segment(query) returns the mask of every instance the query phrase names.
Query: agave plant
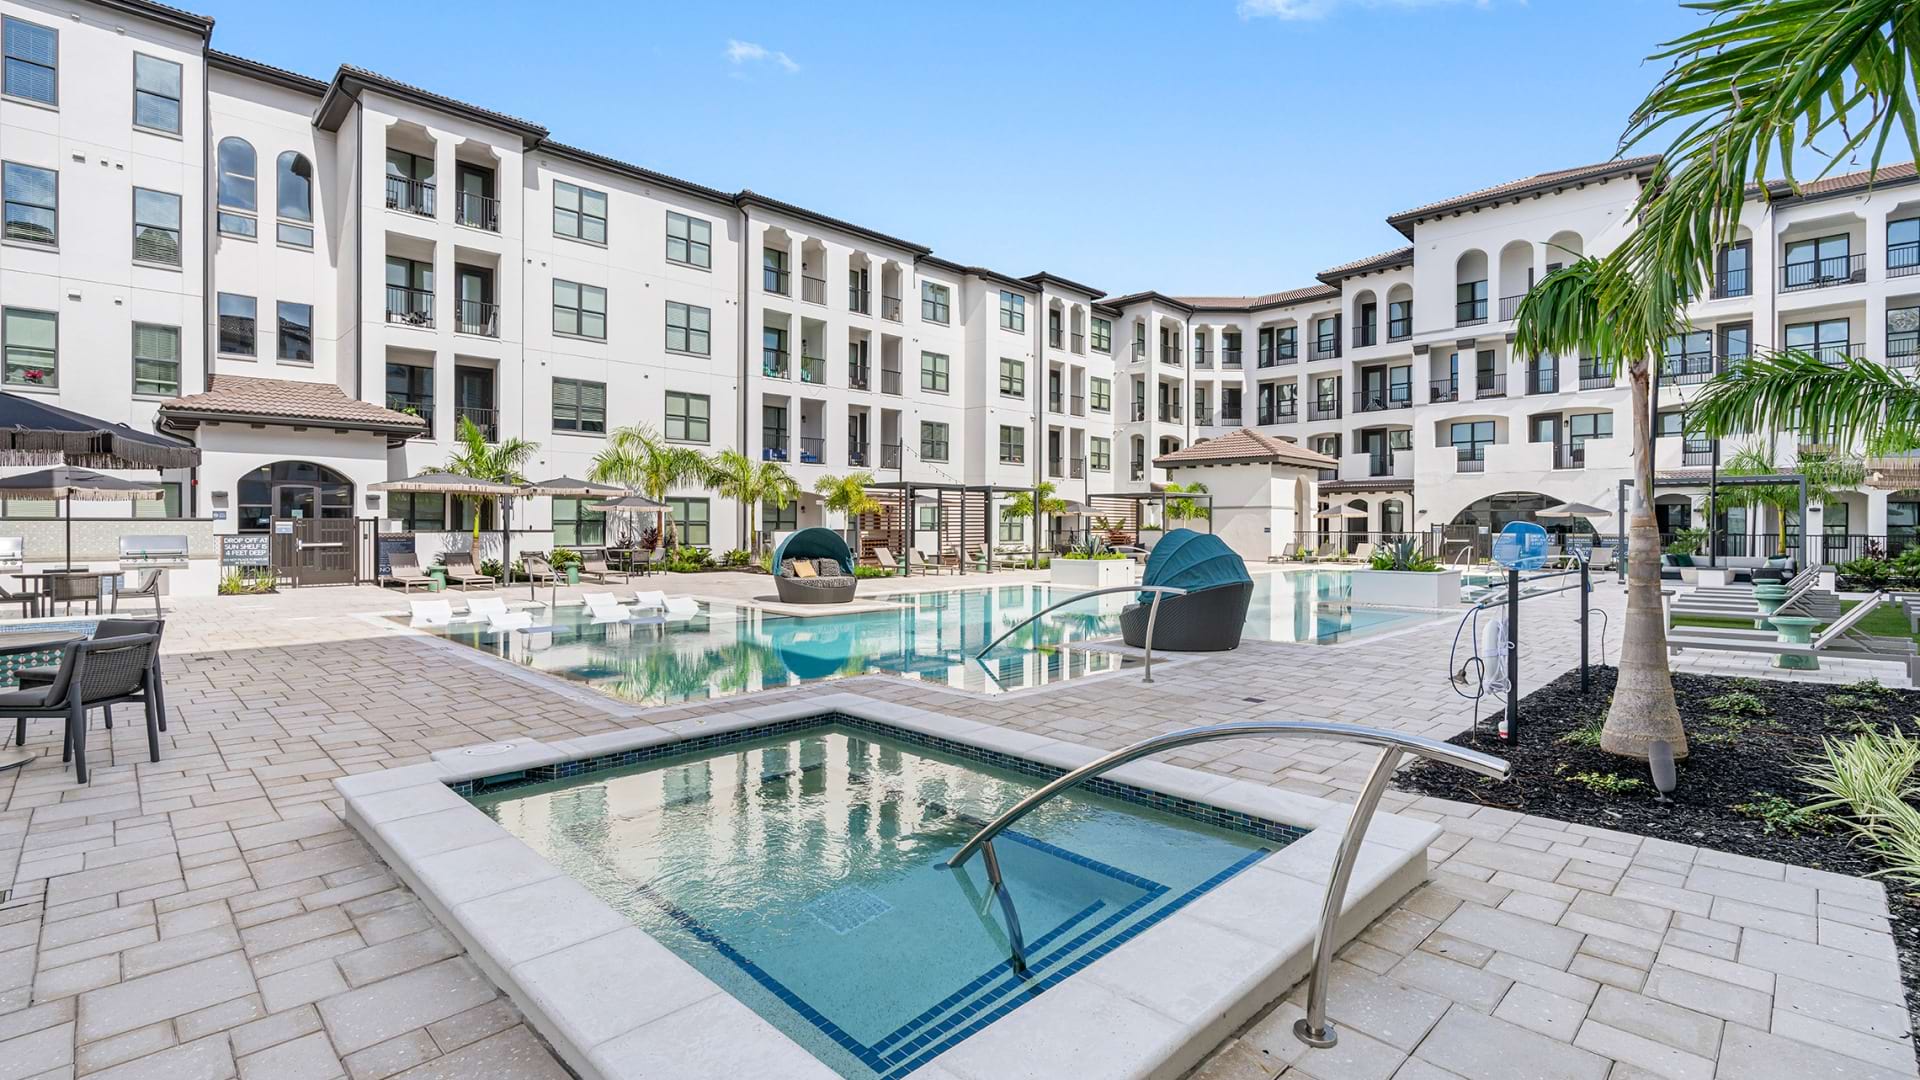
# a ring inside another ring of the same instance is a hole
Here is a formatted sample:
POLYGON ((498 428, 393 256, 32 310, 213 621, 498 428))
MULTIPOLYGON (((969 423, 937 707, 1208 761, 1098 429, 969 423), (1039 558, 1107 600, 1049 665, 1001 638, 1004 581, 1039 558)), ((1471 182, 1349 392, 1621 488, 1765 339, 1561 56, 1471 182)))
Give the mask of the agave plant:
POLYGON ((1110 553, 1110 545, 1104 536, 1090 532, 1073 545, 1070 551, 1071 556, 1078 559, 1103 559, 1110 553))
POLYGON ((1409 540, 1401 540, 1386 544, 1375 551, 1371 558, 1370 567, 1377 570, 1408 572, 1437 572, 1443 569, 1442 565, 1424 552, 1416 542, 1409 540))

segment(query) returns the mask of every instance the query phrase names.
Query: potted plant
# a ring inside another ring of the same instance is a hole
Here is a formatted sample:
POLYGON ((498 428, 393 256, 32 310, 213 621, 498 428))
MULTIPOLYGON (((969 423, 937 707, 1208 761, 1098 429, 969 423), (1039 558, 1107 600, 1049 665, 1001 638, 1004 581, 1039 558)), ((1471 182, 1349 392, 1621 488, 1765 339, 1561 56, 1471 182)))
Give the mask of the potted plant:
POLYGON ((1049 568, 1049 583, 1085 589, 1094 589, 1129 584, 1132 580, 1132 564, 1125 554, 1110 550, 1105 538, 1091 533, 1068 551, 1052 559, 1049 568))
POLYGON ((1355 604, 1390 607, 1455 610, 1460 602, 1461 571, 1446 567, 1423 552, 1416 541, 1402 540, 1384 545, 1373 554, 1369 567, 1351 571, 1350 601, 1355 604))

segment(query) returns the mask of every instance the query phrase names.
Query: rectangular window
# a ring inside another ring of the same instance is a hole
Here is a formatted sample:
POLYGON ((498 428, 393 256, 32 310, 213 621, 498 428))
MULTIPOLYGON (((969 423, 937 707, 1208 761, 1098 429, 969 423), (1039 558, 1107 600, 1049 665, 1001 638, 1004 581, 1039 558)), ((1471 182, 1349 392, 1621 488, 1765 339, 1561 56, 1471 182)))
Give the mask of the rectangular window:
POLYGON ((577 498, 555 497, 553 501, 554 546, 575 548, 600 546, 605 545, 606 513, 589 508, 589 504, 595 500, 577 498))
POLYGON ((1105 378, 1093 377, 1089 382, 1090 408, 1096 412, 1111 412, 1111 381, 1105 378))
POLYGON ((776 507, 769 503, 762 503, 762 531, 769 533, 790 532, 798 529, 798 501, 789 501, 785 507, 776 507))
POLYGON ((1887 257, 1887 269, 1889 277, 1910 276, 1920 272, 1920 216, 1889 220, 1886 227, 1887 257))
POLYGON ((1275 349, 1277 358, 1283 360, 1297 359, 1298 338, 1298 327, 1294 326, 1278 327, 1275 332, 1275 349))
POLYGON ((999 461, 1004 464, 1019 464, 1024 462, 1024 429, 1016 426, 1001 425, 999 429, 999 461))
POLYGON ((1787 325, 1784 343, 1787 349, 1806 353, 1828 364, 1840 365, 1855 351, 1850 348, 1850 320, 1842 318, 1787 325))
POLYGON ((1004 396, 1023 399, 1026 385, 1024 361, 1002 357, 1000 361, 1000 393, 1004 396))
POLYGON ((1322 357, 1336 354, 1339 349, 1339 322, 1337 317, 1327 317, 1316 320, 1315 352, 1322 357))
POLYGON ((1721 248, 1719 255, 1720 264, 1714 294, 1718 298, 1748 296, 1751 292, 1751 272, 1752 252, 1750 240, 1744 240, 1721 248))
POLYGON ((58 35, 56 30, 10 17, 0 18, 0 42, 3 46, 4 70, 0 74, 0 92, 10 96, 53 105, 57 104, 57 71, 58 35))
POLYGON ((277 306, 278 359, 298 363, 313 363, 312 339, 312 305, 281 301, 277 306))
POLYGON ((181 200, 179 195, 135 187, 133 191, 133 258, 137 261, 181 266, 181 200))
POLYGON ((557 333, 606 340, 606 289, 558 279, 553 281, 553 331, 557 333))
POLYGON ((949 391, 949 359, 947 355, 923 352, 921 359, 921 389, 944 394, 949 391))
POLYGON ((1411 315, 1412 302, 1408 300, 1391 301, 1388 306, 1388 336, 1391 341, 1410 337, 1412 328, 1411 315))
POLYGON ((11 162, 0 165, 0 185, 4 190, 4 239, 47 246, 56 246, 58 238, 57 215, 58 175, 55 171, 11 162))
POLYGON ((920 426, 920 456, 926 461, 945 462, 949 458, 948 424, 939 422, 923 421, 920 426))
POLYGON ((936 504, 922 504, 917 507, 916 519, 918 531, 937 531, 940 527, 940 507, 936 504))
POLYGON ((1472 421, 1468 422, 1456 422, 1451 425, 1451 441, 1461 460, 1483 460, 1486 446, 1494 442, 1494 421, 1472 421))
POLYGON ((418 532, 433 532, 446 531, 446 496, 439 493, 415 493, 395 492, 388 495, 387 516, 399 522, 401 531, 418 532))
POLYGON ((1092 437, 1089 441, 1089 464, 1091 469, 1103 472, 1111 470, 1111 439, 1104 437, 1092 437))
POLYGON ((1003 515, 999 518, 998 542, 1006 544, 1021 543, 1024 539, 1024 519, 1003 515))
POLYGON ((254 297, 220 293, 217 298, 218 318, 218 351, 223 354, 252 357, 256 355, 256 327, 257 305, 254 297))
POLYGON ((692 498, 679 497, 666 499, 672 523, 679 544, 704 547, 710 544, 709 500, 702 498, 692 498))
POLYGON ((604 433, 606 429, 606 385, 600 382, 555 377, 553 381, 553 411, 552 426, 555 431, 567 431, 585 433, 604 433))
POLYGON ((669 391, 665 394, 665 435, 668 440, 674 441, 710 443, 710 398, 706 395, 669 391))
POLYGON ((1677 409, 1659 412, 1656 422, 1656 437, 1677 437, 1684 434, 1684 414, 1677 409))
POLYGON ((314 242, 314 234, 312 228, 281 222, 276 224, 276 235, 278 243, 293 247, 312 249, 314 242))
POLYGON ((58 385, 57 348, 57 317, 55 313, 13 308, 7 308, 0 312, 0 351, 4 351, 4 382, 8 385, 53 387, 58 385))
POLYGON ((1785 246, 1783 289, 1794 289, 1831 284, 1848 280, 1851 270, 1850 237, 1846 234, 1837 234, 1819 238, 1789 242, 1785 246))
POLYGON ((132 518, 157 519, 177 519, 182 516, 183 498, 183 485, 177 482, 164 482, 159 485, 164 493, 161 500, 143 499, 131 500, 132 518))
POLYGON ((1092 329, 1092 345, 1095 351, 1103 353, 1111 353, 1111 320, 1094 316, 1091 321, 1092 329))
POLYGON ((667 258, 671 262, 707 269, 711 269, 711 242, 712 224, 706 220, 670 211, 667 214, 667 258))
POLYGON ((134 57, 134 126, 176 134, 181 132, 182 66, 177 63, 137 53, 134 57))
POLYGON ((1025 297, 1003 289, 1000 293, 999 307, 1000 313, 1000 325, 1002 329, 1017 332, 1024 332, 1025 324, 1025 297))
POLYGON ((133 323, 133 391, 136 395, 177 396, 180 391, 180 333, 179 328, 137 323, 133 323))
POLYGON ((555 180, 554 188, 553 230, 556 235, 605 245, 607 237, 607 197, 606 193, 555 180))
POLYGON ((774 248, 763 248, 763 291, 779 295, 789 295, 788 253, 774 248))
POLYGON ((671 351, 710 356, 710 308, 669 301, 666 304, 666 348, 671 351))
POLYGON ((930 282, 922 282, 922 320, 944 325, 950 323, 950 290, 945 286, 930 282))
POLYGON ((1456 323, 1465 324, 1486 321, 1488 313, 1487 301, 1488 295, 1488 282, 1484 279, 1478 281, 1458 283, 1456 287, 1456 323))

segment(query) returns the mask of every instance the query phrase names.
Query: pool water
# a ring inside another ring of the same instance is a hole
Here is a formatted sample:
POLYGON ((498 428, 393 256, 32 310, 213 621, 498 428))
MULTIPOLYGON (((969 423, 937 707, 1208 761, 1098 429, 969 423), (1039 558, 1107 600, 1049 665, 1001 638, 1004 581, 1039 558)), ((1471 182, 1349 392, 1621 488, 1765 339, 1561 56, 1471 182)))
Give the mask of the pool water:
MULTIPOLYGON (((868 580, 862 597, 896 604, 893 608, 791 618, 740 604, 702 603, 700 614, 686 620, 596 623, 582 606, 560 605, 535 632, 494 632, 481 623, 456 623, 436 633, 544 672, 585 683, 631 701, 654 704, 713 698, 839 677, 882 672, 987 694, 1032 687, 1120 669, 1135 662, 1118 653, 1061 647, 1119 635, 1119 611, 1133 596, 1115 593, 1066 607, 1014 635, 983 660, 975 656, 998 636, 1041 609, 1075 592, 1032 583, 888 595, 868 580)), ((1348 577, 1340 570, 1257 575, 1243 634, 1252 640, 1329 643, 1432 619, 1423 613, 1354 607, 1346 603, 1348 577)))
POLYGON ((841 1075, 862 1080, 906 1075, 1298 836, 1298 831, 1243 833, 1082 789, 1049 801, 995 841, 1006 886, 1003 896, 990 895, 980 858, 952 870, 944 862, 979 826, 1044 782, 1039 778, 864 729, 832 723, 614 770, 474 797, 484 812, 841 1075))

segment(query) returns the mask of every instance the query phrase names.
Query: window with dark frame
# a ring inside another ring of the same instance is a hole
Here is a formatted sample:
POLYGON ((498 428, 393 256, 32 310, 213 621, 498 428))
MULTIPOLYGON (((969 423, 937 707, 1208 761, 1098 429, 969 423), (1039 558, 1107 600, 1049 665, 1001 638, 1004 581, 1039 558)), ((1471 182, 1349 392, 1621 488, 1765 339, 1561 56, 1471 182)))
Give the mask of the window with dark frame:
POLYGON ((604 288, 558 279, 553 280, 553 329, 555 333, 605 340, 607 315, 606 292, 604 288))
POLYGON ((4 358, 4 382, 8 385, 42 387, 58 386, 58 318, 56 313, 9 307, 0 310, 0 353, 4 358))
POLYGON ((1095 412, 1111 412, 1111 380, 1104 378, 1094 377, 1089 379, 1089 407, 1095 412))
POLYGON ((602 382, 555 377, 552 381, 553 399, 552 426, 555 431, 599 434, 606 432, 606 385, 602 382))
POLYGON ((218 352, 229 355, 252 357, 257 355, 257 302, 254 297, 220 292, 217 296, 218 352))
POLYGON ((1109 319, 1094 316, 1091 320, 1091 330, 1092 346, 1095 351, 1102 353, 1111 353, 1111 323, 1109 319))
POLYGON ((175 266, 181 265, 181 199, 179 195, 135 187, 133 191, 133 257, 136 261, 175 266))
POLYGON ((950 292, 946 286, 931 282, 922 281, 922 320, 944 325, 950 323, 950 292))
POLYGON ((1002 464, 1020 464, 1024 462, 1024 429, 1010 425, 1001 425, 999 429, 999 459, 1002 464))
POLYGON ((1095 471, 1111 471, 1111 439, 1104 437, 1090 437, 1089 442, 1089 467, 1095 471))
POLYGON ((0 94, 54 106, 58 104, 58 32, 54 29, 12 17, 0 17, 0 94))
POLYGON ((554 185, 553 230, 555 235, 604 245, 607 240, 608 206, 606 193, 577 185, 555 180, 554 185))
POLYGON ((704 547, 710 545, 710 511, 709 500, 705 498, 671 497, 665 500, 669 508, 670 519, 679 544, 683 545, 704 547))
POLYGON ((712 224, 707 220, 676 212, 667 211, 667 259, 671 262, 707 269, 711 269, 711 246, 712 224))
POLYGON ((277 306, 277 359, 285 361, 299 363, 313 363, 312 334, 312 305, 280 301, 277 306))
POLYGON ((934 462, 947 462, 950 448, 948 424, 942 422, 922 421, 920 427, 920 455, 924 460, 934 462))
POLYGON ((670 441, 704 443, 710 442, 710 398, 706 395, 672 391, 666 391, 664 436, 670 441))
POLYGON ((180 393, 180 328, 136 322, 132 327, 132 344, 133 394, 140 395, 173 397, 180 393))
POLYGON ((388 495, 387 516, 399 522, 401 531, 414 532, 439 532, 447 530, 446 495, 439 493, 417 493, 395 492, 388 495))
POLYGON ((589 508, 594 500, 571 497, 556 497, 552 500, 554 543, 556 547, 578 548, 603 546, 605 542, 607 513, 589 508))
POLYGON ((670 351, 709 356, 711 351, 710 332, 711 313, 709 308, 671 301, 666 302, 666 348, 670 351))
POLYGON ((254 215, 257 210, 257 159, 253 147, 246 140, 228 136, 218 143, 216 155, 218 173, 217 190, 217 226, 219 231, 226 234, 251 238, 257 236, 258 228, 254 215))
POLYGON ((278 157, 276 171, 276 206, 278 217, 284 220, 277 223, 276 238, 280 243, 308 249, 314 247, 314 233, 310 225, 312 221, 312 164, 305 156, 294 151, 286 151, 278 157))
POLYGON ((1388 340, 1397 340, 1411 336, 1412 326, 1412 300, 1407 300, 1389 301, 1388 308, 1388 340))
POLYGON ((133 123, 137 127, 178 135, 181 131, 182 67, 177 63, 139 53, 134 53, 134 100, 133 123))
POLYGON ((1026 386, 1025 367, 1024 361, 1018 359, 1002 357, 1000 361, 1000 394, 1005 397, 1024 398, 1026 386))
POLYGON ((798 501, 789 501, 785 507, 778 507, 769 502, 762 502, 762 512, 761 527, 763 532, 772 533, 795 531, 798 527, 798 501))
POLYGON ((949 391, 949 356, 928 352, 923 352, 921 358, 921 386, 923 390, 944 394, 949 391))
POLYGON ((0 186, 4 191, 4 239, 52 247, 58 244, 58 173, 54 170, 12 162, 0 163, 0 186))
POLYGON ((1025 332, 1025 297, 1013 292, 1002 289, 999 300, 999 311, 1000 325, 1002 329, 1017 332, 1025 332))

